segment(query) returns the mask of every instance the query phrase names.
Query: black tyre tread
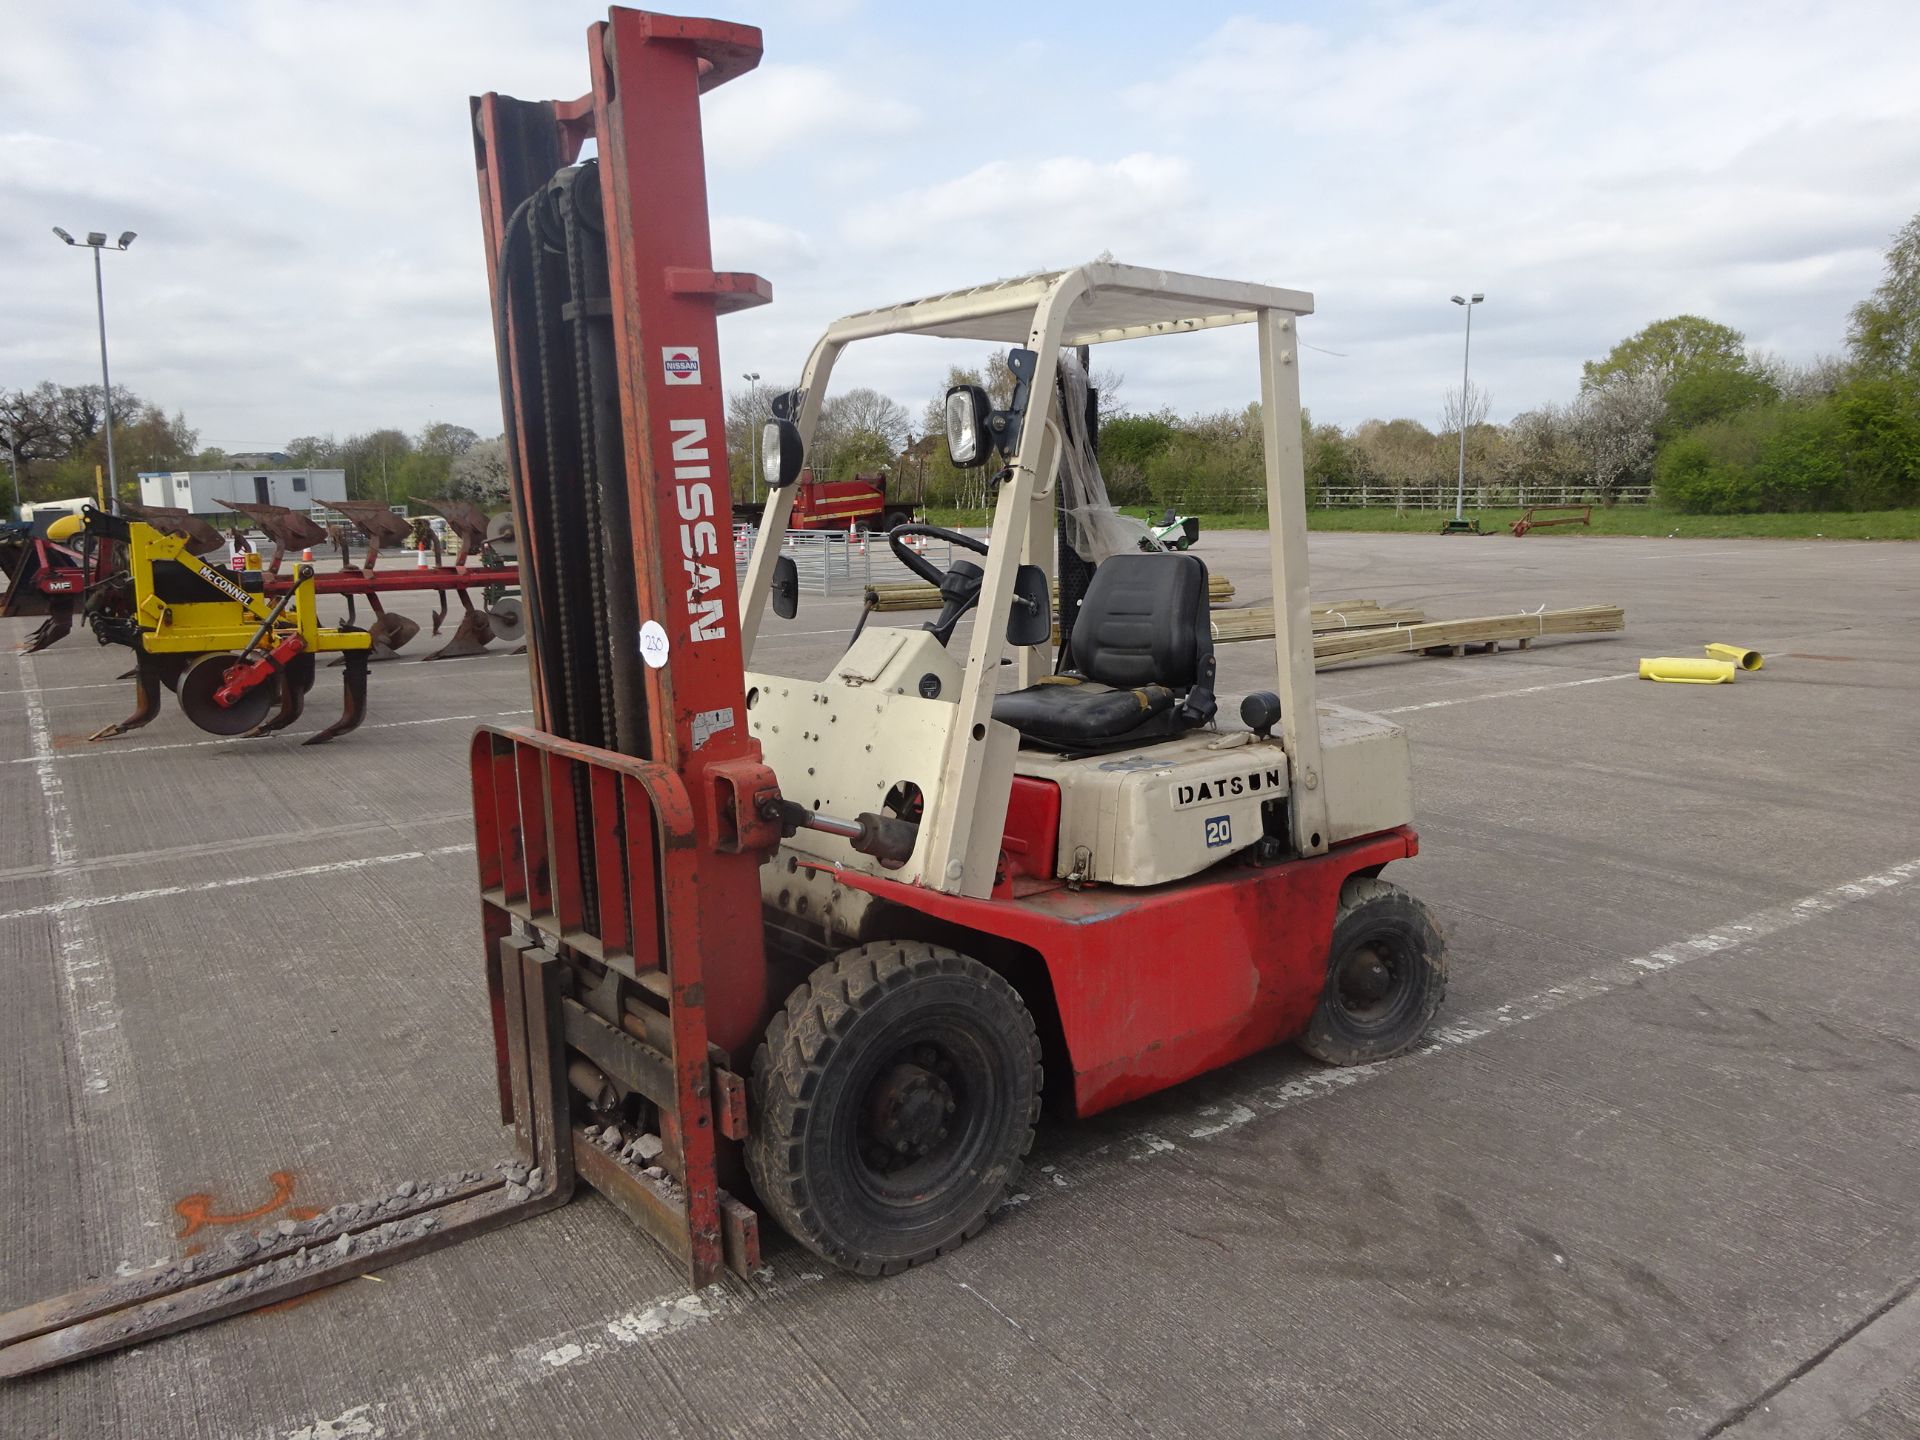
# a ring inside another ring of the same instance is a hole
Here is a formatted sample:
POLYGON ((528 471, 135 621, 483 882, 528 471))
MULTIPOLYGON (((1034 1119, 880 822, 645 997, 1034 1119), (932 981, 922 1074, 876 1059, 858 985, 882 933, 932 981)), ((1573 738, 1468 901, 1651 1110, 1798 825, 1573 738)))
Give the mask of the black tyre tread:
MULTIPOLYGON (((1448 981, 1447 955, 1440 931, 1426 905, 1401 886, 1374 876, 1354 875, 1344 882, 1332 929, 1336 936, 1344 922, 1359 909, 1371 905, 1390 905, 1410 909, 1440 942, 1431 955, 1432 1001, 1427 1020, 1444 1004, 1448 981)), ((1332 1032, 1326 1022, 1326 1005, 1324 998, 1296 1043, 1309 1054, 1329 1065, 1348 1066, 1382 1060, 1405 1052, 1419 1042, 1421 1035, 1417 1033, 1387 1053, 1351 1044, 1332 1032)))
POLYGON ((834 1264, 864 1276, 887 1276, 940 1257, 981 1232, 997 1205, 1019 1180, 1019 1165, 1012 1166, 1005 1182, 980 1215, 956 1237, 904 1259, 881 1263, 850 1256, 832 1242, 808 1199, 801 1175, 802 1143, 771 1144, 770 1135, 794 1136, 804 1128, 805 1112, 836 1046, 868 1004, 917 978, 935 974, 961 975, 1011 998, 1025 1022, 1025 1039, 1037 1079, 1017 1152, 1023 1157, 1031 1151, 1041 1107, 1041 1046, 1030 1012, 1004 977, 960 952, 923 942, 876 942, 845 952, 818 968, 789 994, 782 1010, 773 1017, 754 1056, 750 1088, 754 1117, 753 1137, 745 1147, 747 1166, 757 1197, 787 1233, 834 1264))

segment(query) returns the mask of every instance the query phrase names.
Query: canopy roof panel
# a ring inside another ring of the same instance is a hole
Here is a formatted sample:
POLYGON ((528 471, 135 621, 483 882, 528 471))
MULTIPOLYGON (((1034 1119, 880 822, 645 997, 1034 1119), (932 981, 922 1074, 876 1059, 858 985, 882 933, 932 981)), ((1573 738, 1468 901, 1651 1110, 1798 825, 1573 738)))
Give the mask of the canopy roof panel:
POLYGON ((918 334, 1020 345, 1028 342, 1037 308, 1055 288, 1075 274, 1085 277, 1086 289, 1071 303, 1062 343, 1078 345, 1248 323, 1263 309, 1302 315, 1313 313, 1313 297, 1306 292, 1107 262, 1096 262, 1073 269, 1038 273, 848 315, 830 326, 829 338, 842 342, 888 334, 918 334))

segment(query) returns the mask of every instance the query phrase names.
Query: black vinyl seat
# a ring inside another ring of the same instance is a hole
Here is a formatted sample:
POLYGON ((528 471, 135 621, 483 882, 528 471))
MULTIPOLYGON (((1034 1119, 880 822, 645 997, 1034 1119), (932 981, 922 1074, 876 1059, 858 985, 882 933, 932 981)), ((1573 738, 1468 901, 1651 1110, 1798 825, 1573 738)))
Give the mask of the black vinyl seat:
POLYGON ((993 718, 1017 728, 1025 744, 1071 752, 1089 753, 1171 737, 1208 721, 1214 713, 1214 662, 1209 609, 1208 575, 1204 561, 1189 553, 1115 554, 1096 568, 1075 621, 1060 673, 996 699, 993 718))

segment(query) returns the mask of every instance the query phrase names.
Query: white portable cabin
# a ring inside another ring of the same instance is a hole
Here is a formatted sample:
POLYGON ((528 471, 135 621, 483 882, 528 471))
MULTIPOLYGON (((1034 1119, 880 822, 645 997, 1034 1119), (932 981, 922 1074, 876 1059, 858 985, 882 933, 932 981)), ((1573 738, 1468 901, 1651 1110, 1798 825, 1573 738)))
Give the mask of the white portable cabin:
POLYGON ((330 505, 347 498, 345 469, 307 469, 218 470, 140 473, 141 504, 151 507, 175 507, 196 515, 214 516, 227 513, 219 502, 268 503, 298 510, 330 505))

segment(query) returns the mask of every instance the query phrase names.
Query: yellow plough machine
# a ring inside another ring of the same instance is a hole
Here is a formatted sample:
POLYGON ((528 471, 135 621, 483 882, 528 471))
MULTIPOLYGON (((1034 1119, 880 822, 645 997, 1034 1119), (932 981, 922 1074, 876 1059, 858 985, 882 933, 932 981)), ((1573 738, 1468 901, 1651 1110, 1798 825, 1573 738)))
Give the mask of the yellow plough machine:
POLYGON ((209 563, 191 551, 189 538, 89 507, 81 515, 55 522, 48 537, 65 544, 84 532, 98 543, 115 542, 124 547, 132 609, 119 615, 106 606, 88 615, 101 643, 124 643, 136 652, 136 708, 131 716, 88 737, 98 742, 143 727, 159 714, 161 685, 175 692, 182 711, 201 729, 219 736, 255 736, 281 730, 300 718, 320 654, 339 653, 345 661, 345 705, 341 718, 303 743, 320 744, 357 727, 365 716, 370 635, 364 631, 323 627, 318 618, 313 567, 302 563, 269 594, 268 577, 257 568, 230 569, 209 563))

